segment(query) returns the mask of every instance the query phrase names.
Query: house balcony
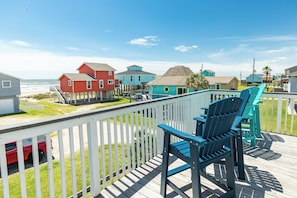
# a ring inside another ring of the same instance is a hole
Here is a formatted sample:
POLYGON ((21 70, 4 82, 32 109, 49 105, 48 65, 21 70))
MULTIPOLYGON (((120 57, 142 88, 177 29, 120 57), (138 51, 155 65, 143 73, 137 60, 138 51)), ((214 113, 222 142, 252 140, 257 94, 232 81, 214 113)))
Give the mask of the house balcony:
MULTIPOLYGON (((191 133, 195 130, 195 123, 193 117, 203 114, 202 107, 207 107, 213 100, 233 96, 239 96, 240 92, 236 91, 210 90, 119 106, 36 121, 23 124, 18 124, 0 127, 0 164, 1 168, 0 191, 0 197, 156 197, 160 197, 160 166, 162 158, 163 132, 156 126, 160 123, 166 123, 178 129, 191 133), (18 164, 6 165, 5 144, 13 141, 17 143, 17 151, 18 164), (24 162, 23 139, 32 138, 32 163, 24 162), (41 134, 46 136, 47 153, 43 159, 39 159, 38 144, 38 138, 41 134)), ((258 139, 256 147, 251 147, 248 143, 244 144, 245 173, 246 179, 236 181, 237 197, 294 197, 297 193, 295 186, 297 179, 296 173, 297 153, 296 137, 297 133, 295 105, 297 95, 280 93, 263 93, 260 106, 262 133, 262 138, 258 139)), ((191 183, 190 173, 185 172, 175 176, 177 183, 183 186, 184 191, 191 196, 191 183)), ((223 163, 207 167, 207 173, 216 176, 225 174, 223 163)), ((218 197, 223 190, 211 187, 204 187, 204 196, 218 197)), ((169 187, 167 197, 178 197, 169 187)), ((183 162, 171 158, 173 167, 183 162)), ((202 180, 202 184, 207 186, 207 181, 202 180)), ((237 176, 237 167, 234 172, 237 176)))

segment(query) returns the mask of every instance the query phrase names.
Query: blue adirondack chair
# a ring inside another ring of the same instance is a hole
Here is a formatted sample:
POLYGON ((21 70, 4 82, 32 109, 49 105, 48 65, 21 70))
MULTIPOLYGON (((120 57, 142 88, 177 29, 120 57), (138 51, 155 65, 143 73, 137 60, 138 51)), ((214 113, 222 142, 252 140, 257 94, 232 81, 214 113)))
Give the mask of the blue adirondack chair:
MULTIPOLYGON (((242 100, 242 104, 240 109, 238 112, 233 124, 233 128, 234 127, 241 129, 241 123, 243 119, 243 117, 248 118, 248 114, 251 108, 252 110, 253 106, 253 102, 255 98, 258 91, 258 87, 251 87, 245 89, 240 92, 240 97, 242 100)), ((243 147, 242 132, 243 131, 239 130, 234 142, 233 152, 234 154, 234 160, 238 166, 238 177, 239 179, 244 180, 245 179, 244 168, 243 147)), ((204 119, 204 123, 200 117, 194 117, 193 119, 197 121, 196 124, 196 135, 201 135, 205 121, 204 119)), ((207 112, 209 108, 204 108, 205 112, 207 112)), ((202 117, 205 118, 207 114, 203 114, 202 117)), ((229 146, 229 142, 226 142, 226 145, 229 146)))
POLYGON ((164 142, 161 179, 161 195, 165 197, 166 193, 167 185, 173 188, 177 193, 183 197, 188 197, 185 193, 175 185, 175 182, 167 178, 191 167, 192 188, 193 197, 201 197, 201 181, 200 177, 204 168, 210 164, 225 159, 226 173, 227 180, 225 184, 219 184, 218 180, 213 183, 226 190, 225 196, 230 197, 236 197, 234 170, 233 143, 232 143, 239 129, 232 129, 232 126, 240 108, 242 103, 242 99, 235 97, 231 97, 229 98, 223 99, 210 104, 207 113, 206 118, 201 118, 203 125, 200 136, 198 136, 180 131, 165 124, 159 124, 158 127, 162 128, 164 132, 164 142), (169 154, 171 154, 186 162, 186 164, 176 168, 169 170, 169 154), (178 137, 180 141, 176 142, 171 142, 173 136, 178 137), (226 141, 230 141, 230 147, 225 146, 226 141))

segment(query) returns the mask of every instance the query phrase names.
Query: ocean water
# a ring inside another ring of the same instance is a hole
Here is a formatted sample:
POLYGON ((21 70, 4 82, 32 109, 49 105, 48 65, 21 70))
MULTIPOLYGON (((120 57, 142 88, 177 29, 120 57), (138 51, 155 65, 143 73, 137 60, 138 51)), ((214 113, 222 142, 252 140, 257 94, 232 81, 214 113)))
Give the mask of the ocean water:
POLYGON ((59 85, 59 81, 55 79, 23 79, 20 81, 21 91, 21 96, 22 96, 41 93, 50 92, 50 87, 59 85))

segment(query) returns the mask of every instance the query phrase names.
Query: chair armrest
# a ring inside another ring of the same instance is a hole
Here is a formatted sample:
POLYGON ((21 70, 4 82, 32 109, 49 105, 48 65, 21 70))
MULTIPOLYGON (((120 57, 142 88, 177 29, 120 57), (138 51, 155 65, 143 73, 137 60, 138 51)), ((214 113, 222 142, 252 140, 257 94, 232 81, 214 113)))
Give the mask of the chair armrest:
POLYGON ((192 119, 200 122, 205 123, 206 121, 204 117, 195 117, 192 119))
POLYGON ((196 136, 173 128, 165 124, 159 124, 158 127, 164 130, 165 133, 168 133, 182 139, 187 141, 192 144, 203 146, 203 145, 208 142, 200 136, 196 136))

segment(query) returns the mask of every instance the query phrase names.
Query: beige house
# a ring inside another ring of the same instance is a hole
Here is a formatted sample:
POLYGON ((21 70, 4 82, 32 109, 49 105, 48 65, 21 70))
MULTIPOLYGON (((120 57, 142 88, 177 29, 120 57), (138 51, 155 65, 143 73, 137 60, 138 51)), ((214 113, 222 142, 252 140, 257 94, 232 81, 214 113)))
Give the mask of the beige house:
POLYGON ((217 77, 211 76, 206 76, 205 78, 208 80, 210 87, 208 88, 213 89, 222 89, 233 90, 237 90, 238 88, 239 81, 236 77, 232 76, 215 76, 217 77))

